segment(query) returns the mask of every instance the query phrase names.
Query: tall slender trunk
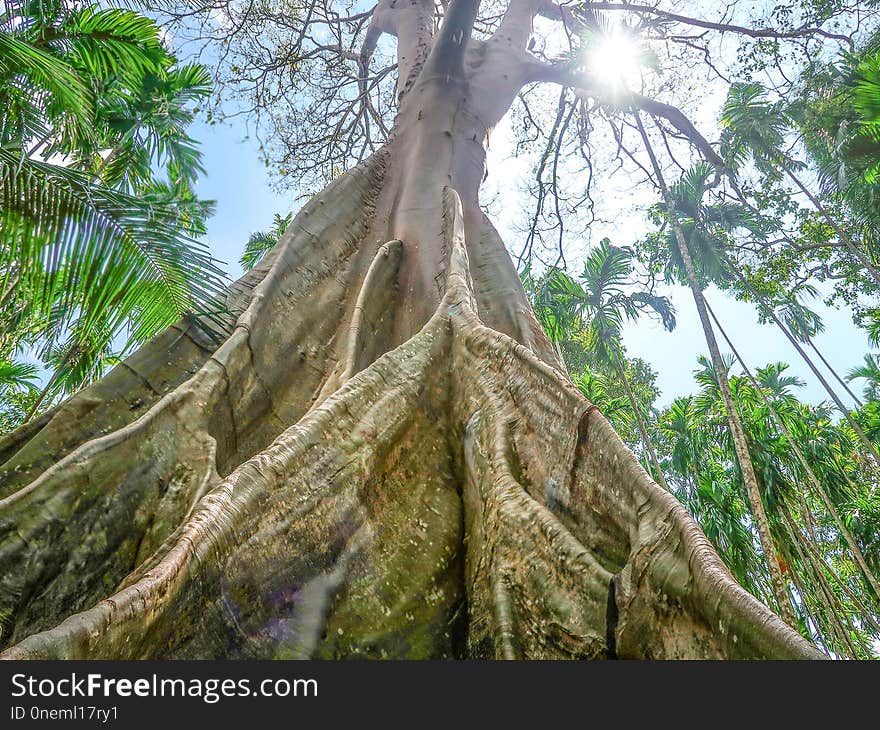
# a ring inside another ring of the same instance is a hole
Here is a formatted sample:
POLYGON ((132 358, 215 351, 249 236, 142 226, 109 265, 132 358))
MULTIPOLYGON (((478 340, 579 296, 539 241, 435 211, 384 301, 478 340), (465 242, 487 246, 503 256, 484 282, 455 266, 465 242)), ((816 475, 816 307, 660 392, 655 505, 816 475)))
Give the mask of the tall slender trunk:
MULTIPOLYGON (((818 348, 813 340, 809 335, 805 335, 806 340, 828 369, 841 384, 847 392, 860 407, 862 404, 861 400, 852 391, 847 384, 830 364, 818 348)), ((759 215, 762 214, 745 196, 741 189, 735 183, 731 183, 732 187, 736 194, 738 200, 752 212, 759 215)), ((785 231, 780 229, 781 241, 797 250, 798 246, 785 231)), ((844 244, 840 243, 836 246, 841 246, 844 244)))
POLYGON ((715 338, 706 308, 705 300, 691 255, 677 216, 677 212, 648 137, 638 112, 634 112, 635 119, 669 213, 670 221, 683 263, 709 351, 711 360, 715 368, 738 461, 762 547, 774 595, 780 615, 790 626, 797 626, 790 598, 776 556, 777 552, 758 485, 745 434, 730 387, 723 359, 715 338))
POLYGON ((828 361, 820 351, 811 337, 807 337, 807 342, 813 351, 814 351, 826 368, 840 384, 858 407, 862 407, 863 403, 859 397, 853 392, 845 380, 839 374, 836 370, 828 361))
POLYGON ((110 150, 90 179, 90 182, 96 182, 100 180, 105 170, 108 166, 118 155, 121 151, 124 145, 121 143, 110 150))
MULTIPOLYGON (((838 610, 839 604, 830 586, 822 567, 804 547, 804 539, 788 510, 787 505, 782 504, 780 510, 783 521, 792 537, 792 542, 798 557, 803 565, 812 573, 812 579, 815 584, 811 597, 821 605, 825 616, 825 622, 831 629, 831 634, 836 637, 837 642, 842 649, 845 657, 853 659, 858 657, 858 651, 849 636, 850 627, 844 625, 844 619, 838 610)), ((803 597, 808 595, 802 584, 798 580, 800 592, 803 597)))
POLYGON ((28 411, 25 417, 25 422, 30 421, 35 415, 45 399, 54 383, 55 377, 57 371, 53 371, 53 372, 46 384, 40 392, 37 398, 28 411))
POLYGON ((47 144, 54 134, 54 131, 50 131, 35 143, 27 152, 27 157, 33 157, 43 146, 47 144))
POLYGON ((837 235, 839 239, 844 245, 858 260, 879 285, 880 283, 880 272, 865 255, 858 248, 849 236, 829 213, 821 202, 794 173, 790 166, 782 160, 780 164, 783 170, 789 178, 807 198, 837 235))
POLYGON ((30 421, 35 415, 56 381, 59 373, 71 360, 75 351, 75 347, 71 346, 63 359, 53 371, 37 398, 29 410, 25 418, 25 422, 30 421))
POLYGON ((836 507, 812 469, 808 461, 783 420, 753 375, 742 357, 723 328, 707 302, 707 308, 713 320, 749 379, 757 390, 775 422, 785 436, 797 459, 806 474, 811 485, 822 501, 848 546, 856 563, 866 582, 876 597, 880 600, 880 583, 869 566, 857 542, 841 517, 836 507))
POLYGON ((629 400, 635 417, 643 446, 649 455, 649 459, 653 467, 658 482, 667 492, 670 491, 654 448, 648 435, 646 426, 622 365, 621 358, 619 351, 615 347, 615 362, 616 368, 629 400))
POLYGON ((740 281, 753 296, 766 315, 770 317, 795 349, 819 381, 839 411, 845 418, 862 444, 880 468, 880 453, 875 446, 868 438, 864 431, 852 415, 851 411, 843 403, 828 381, 805 351, 802 346, 776 314, 772 307, 760 294, 756 292, 749 282, 729 258, 725 256, 728 269, 737 276, 740 281))

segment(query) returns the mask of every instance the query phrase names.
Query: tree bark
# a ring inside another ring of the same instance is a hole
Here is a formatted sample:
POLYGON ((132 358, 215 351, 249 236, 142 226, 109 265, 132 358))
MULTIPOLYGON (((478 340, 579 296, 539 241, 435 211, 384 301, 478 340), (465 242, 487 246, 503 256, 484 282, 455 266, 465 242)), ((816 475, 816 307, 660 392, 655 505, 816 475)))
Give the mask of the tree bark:
POLYGON ((780 615, 791 626, 797 625, 785 581, 776 559, 776 549, 766 514, 742 423, 730 388, 725 365, 710 322, 703 293, 689 249, 677 217, 674 205, 638 113, 634 115, 648 153, 670 215, 670 221, 682 260, 717 378, 738 461, 762 547, 774 595, 780 615))
POLYGON ((189 322, 171 328, 51 413, 38 430, 27 425, 0 444, 0 618, 5 658, 366 657, 577 658, 823 658, 821 653, 736 584, 683 506, 650 479, 605 420, 572 384, 532 313, 504 244, 478 206, 488 136, 527 77, 515 32, 480 41, 468 40, 470 9, 452 0, 443 51, 463 57, 431 60, 426 35, 433 2, 382 7, 380 31, 397 34, 402 90, 398 117, 387 146, 309 201, 265 260, 228 290, 229 332, 218 346, 189 322))

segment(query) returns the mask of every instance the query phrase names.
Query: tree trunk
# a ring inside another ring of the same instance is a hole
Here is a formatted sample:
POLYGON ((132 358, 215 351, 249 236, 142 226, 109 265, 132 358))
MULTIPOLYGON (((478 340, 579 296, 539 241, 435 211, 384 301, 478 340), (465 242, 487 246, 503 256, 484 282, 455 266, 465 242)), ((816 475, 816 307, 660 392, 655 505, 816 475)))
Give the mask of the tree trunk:
POLYGON ((621 357, 618 351, 615 354, 615 362, 618 372, 634 413, 643 446, 648 453, 650 461, 656 473, 659 485, 666 491, 670 491, 655 451, 649 437, 645 423, 639 410, 638 405, 627 378, 621 362, 621 357))
POLYGON ((715 369, 740 469, 749 499, 753 517, 757 528, 779 613, 790 626, 797 625, 784 579, 776 558, 776 550, 748 447, 745 432, 730 388, 725 365, 710 322, 703 293, 689 249, 677 217, 674 205, 638 113, 635 113, 636 121, 670 214, 670 221, 686 273, 712 362, 715 369))
POLYGON ((852 391, 847 383, 827 360, 811 338, 807 337, 807 341, 812 350, 814 351, 826 368, 840 384, 853 401, 857 409, 864 405, 860 398, 852 391))
POLYGON ((26 416, 26 421, 30 421, 37 412, 54 385, 58 377, 59 372, 67 365, 72 357, 76 347, 72 343, 63 359, 52 372, 45 385, 30 408, 26 416))
POLYGON ((875 266, 855 244, 849 236, 829 213, 821 202, 794 173, 789 164, 782 160, 779 165, 789 178, 806 197, 826 222, 836 233, 840 242, 854 255, 859 262, 869 273, 876 283, 880 284, 880 273, 875 266))
POLYGON ((880 468, 880 453, 848 409, 805 351, 798 340, 789 330, 776 314, 772 306, 758 293, 757 293, 737 267, 728 259, 728 269, 736 275, 768 317, 770 317, 804 361, 816 377, 836 406, 838 411, 843 415, 869 455, 873 458, 876 465, 880 468))
POLYGON ((411 657, 533 658, 696 657, 820 658, 824 656, 736 584, 692 519, 672 496, 653 483, 608 424, 571 383, 531 310, 503 243, 478 206, 489 131, 505 112, 527 75, 516 61, 527 40, 506 25, 488 42, 469 41, 474 4, 453 0, 436 39, 430 35, 433 2, 374 14, 382 30, 398 34, 401 102, 388 145, 363 164, 338 178, 304 207, 270 255, 229 289, 230 328, 218 346, 191 323, 174 326, 54 411, 38 430, 26 425, 0 445, 0 613, 6 658, 411 657))

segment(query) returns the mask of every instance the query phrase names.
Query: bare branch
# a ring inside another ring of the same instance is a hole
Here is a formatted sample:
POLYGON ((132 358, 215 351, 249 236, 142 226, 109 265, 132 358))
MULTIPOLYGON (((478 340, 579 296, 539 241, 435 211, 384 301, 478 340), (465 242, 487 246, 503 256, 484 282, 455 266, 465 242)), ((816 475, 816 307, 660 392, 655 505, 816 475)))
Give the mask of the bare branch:
POLYGON ((733 24, 718 22, 713 22, 665 11, 658 8, 646 5, 624 2, 619 3, 605 2, 586 2, 577 7, 591 10, 608 11, 626 11, 660 18, 668 21, 711 30, 734 33, 754 38, 789 39, 807 38, 813 36, 819 36, 827 39, 840 41, 850 46, 854 43, 850 36, 828 32, 818 27, 805 26, 789 31, 781 31, 770 28, 750 28, 733 24))
MULTIPOLYGON (((706 160, 718 167, 723 166, 723 161, 711 145, 681 110, 673 106, 634 92, 626 92, 613 100, 613 105, 617 107, 641 110, 655 116, 664 118, 679 132, 685 136, 700 152, 706 160)), ((579 95, 591 97, 602 103, 602 95, 598 90, 587 88, 582 74, 569 64, 547 64, 535 59, 531 64, 529 81, 543 81, 555 83, 570 87, 579 95)))

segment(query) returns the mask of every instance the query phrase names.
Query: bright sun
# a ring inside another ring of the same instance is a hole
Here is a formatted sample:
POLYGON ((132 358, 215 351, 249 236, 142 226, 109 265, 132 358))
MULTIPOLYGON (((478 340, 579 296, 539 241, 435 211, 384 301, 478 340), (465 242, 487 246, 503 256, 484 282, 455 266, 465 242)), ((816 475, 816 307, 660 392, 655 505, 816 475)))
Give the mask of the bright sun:
POLYGON ((642 69, 640 48, 631 36, 620 30, 616 30, 603 37, 588 53, 588 71, 599 80, 616 90, 638 86, 641 76, 642 69))

